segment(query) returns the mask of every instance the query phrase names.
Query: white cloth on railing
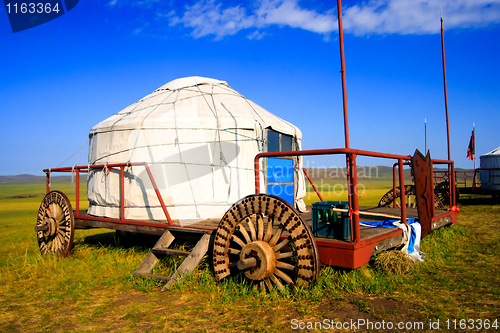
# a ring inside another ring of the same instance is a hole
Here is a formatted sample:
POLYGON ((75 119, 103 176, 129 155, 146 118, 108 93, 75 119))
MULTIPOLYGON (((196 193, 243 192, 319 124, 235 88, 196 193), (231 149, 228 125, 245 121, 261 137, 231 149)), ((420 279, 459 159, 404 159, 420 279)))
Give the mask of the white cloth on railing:
POLYGON ((416 219, 412 218, 407 218, 407 225, 401 222, 401 220, 390 220, 379 222, 361 222, 360 220, 360 225, 375 227, 395 228, 396 227, 403 230, 403 247, 401 250, 409 256, 412 260, 421 262, 425 261, 425 253, 420 251, 421 231, 421 225, 416 219))

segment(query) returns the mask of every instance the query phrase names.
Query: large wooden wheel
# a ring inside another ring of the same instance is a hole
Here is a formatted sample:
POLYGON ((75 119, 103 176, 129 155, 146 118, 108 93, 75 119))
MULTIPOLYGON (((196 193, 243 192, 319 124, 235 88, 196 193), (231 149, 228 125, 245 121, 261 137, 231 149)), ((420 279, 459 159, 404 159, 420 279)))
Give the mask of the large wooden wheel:
MULTIPOLYGON (((401 208, 400 191, 400 187, 397 187, 395 196, 393 189, 389 190, 381 199, 379 202, 378 207, 388 207, 392 206, 393 202, 396 201, 396 206, 401 208)), ((406 207, 411 208, 416 208, 416 190, 414 185, 405 185, 405 199, 406 207)), ((434 197, 435 209, 445 209, 443 203, 435 193, 434 197)))
POLYGON ((74 218, 71 203, 65 194, 59 191, 51 191, 43 199, 38 212, 37 220, 37 224, 35 228, 36 233, 40 250, 43 255, 50 254, 62 257, 67 256, 71 249, 74 237, 74 218))
MULTIPOLYGON (((449 182, 447 181, 442 181, 436 186, 434 190, 436 194, 440 199, 443 203, 445 205, 449 205, 450 203, 450 197, 449 182)), ((455 201, 458 202, 460 193, 458 188, 459 187, 455 186, 455 201)))
POLYGON ((319 272, 319 265, 316 245, 311 232, 304 222, 299 214, 291 205, 279 198, 271 195, 256 194, 247 196, 232 206, 223 217, 216 231, 213 250, 213 269, 217 280, 233 277, 239 277, 250 282, 263 291, 276 289, 282 289, 287 285, 306 286, 315 282, 319 272))

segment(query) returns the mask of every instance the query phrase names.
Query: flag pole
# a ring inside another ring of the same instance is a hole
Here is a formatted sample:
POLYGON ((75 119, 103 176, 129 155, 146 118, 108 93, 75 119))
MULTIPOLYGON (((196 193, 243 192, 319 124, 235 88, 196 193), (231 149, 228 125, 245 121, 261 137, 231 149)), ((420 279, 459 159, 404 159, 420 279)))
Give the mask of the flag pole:
POLYGON ((476 159, 475 148, 476 144, 475 135, 475 122, 473 122, 473 137, 474 143, 473 141, 474 147, 473 157, 474 161, 474 170, 476 170, 476 159))
MULTIPOLYGON (((448 102, 447 95, 447 84, 446 77, 445 54, 444 36, 443 23, 443 18, 441 14, 441 31, 442 53, 443 72, 444 84, 444 92, 445 102, 446 118, 447 134, 448 156, 448 160, 451 160, 450 135, 449 124, 448 102)), ((454 206, 456 204, 455 197, 455 191, 451 189, 453 185, 454 188, 455 181, 454 176, 452 169, 451 164, 448 165, 449 182, 450 186, 449 185, 450 193, 450 206, 454 206)))
POLYGON ((448 160, 451 160, 450 137, 449 122, 448 102, 447 95, 447 83, 446 76, 445 55, 444 37, 443 22, 443 18, 441 15, 441 30, 442 52, 443 71, 444 85, 444 93, 445 101, 446 119, 447 133, 448 155, 448 160))
POLYGON ((424 133, 426 134, 424 134, 425 140, 425 147, 424 154, 427 154, 427 127, 426 118, 424 119, 425 123, 425 129, 424 133))

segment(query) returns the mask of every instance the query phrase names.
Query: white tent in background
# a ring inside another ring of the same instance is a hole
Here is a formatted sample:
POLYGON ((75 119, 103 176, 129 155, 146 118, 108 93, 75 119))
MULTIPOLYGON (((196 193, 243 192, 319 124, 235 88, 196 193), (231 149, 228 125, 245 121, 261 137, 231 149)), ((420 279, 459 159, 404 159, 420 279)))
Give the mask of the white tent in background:
MULTIPOLYGON (((297 127, 272 114, 243 96, 223 81, 200 77, 188 77, 171 81, 135 103, 93 127, 89 135, 89 165, 135 162, 148 162, 158 187, 172 219, 180 221, 183 226, 205 219, 219 219, 233 203, 245 196, 254 193, 254 158, 259 152, 281 150, 301 150, 301 132, 297 127), (271 137, 279 143, 271 148, 271 137)), ((143 166, 132 166, 125 170, 125 218, 132 219, 166 220, 152 185, 143 166)), ((119 169, 89 169, 88 181, 89 215, 120 218, 120 192, 119 169)), ((302 199, 305 194, 305 186, 302 172, 297 171, 298 159, 294 159, 293 193, 292 198, 299 207, 304 207, 302 199)), ((261 171, 261 183, 265 185, 268 177, 261 171)), ((262 192, 268 187, 262 185, 262 192)))
POLYGON ((480 172, 481 188, 485 190, 493 190, 500 191, 500 146, 490 152, 480 156, 480 172), (491 170, 495 168, 497 170, 491 170))

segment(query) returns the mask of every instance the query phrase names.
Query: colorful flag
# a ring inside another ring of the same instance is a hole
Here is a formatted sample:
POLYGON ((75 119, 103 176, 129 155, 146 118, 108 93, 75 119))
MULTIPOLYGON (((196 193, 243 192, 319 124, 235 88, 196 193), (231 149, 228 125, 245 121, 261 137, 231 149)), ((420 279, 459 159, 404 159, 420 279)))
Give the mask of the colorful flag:
POLYGON ((474 135, 474 131, 473 129, 471 136, 467 152, 467 157, 469 160, 473 160, 473 156, 475 153, 475 145, 474 141, 475 141, 474 135))

